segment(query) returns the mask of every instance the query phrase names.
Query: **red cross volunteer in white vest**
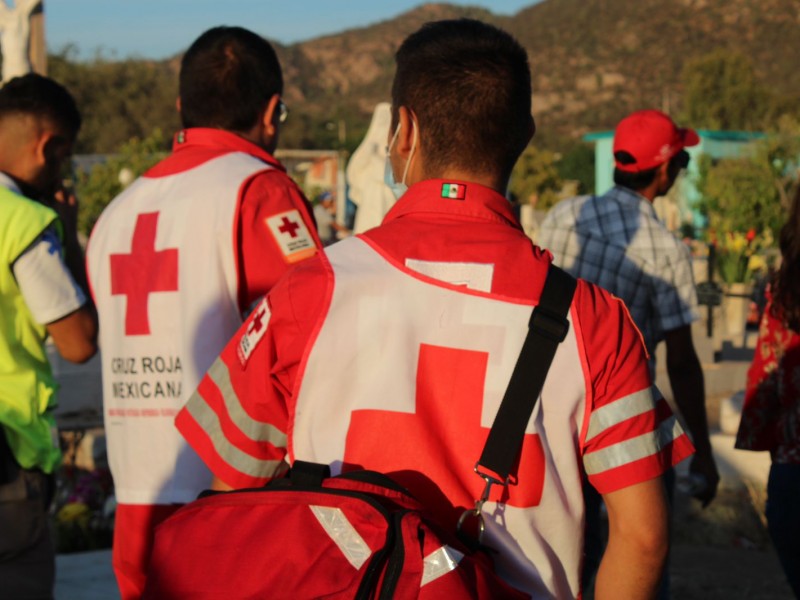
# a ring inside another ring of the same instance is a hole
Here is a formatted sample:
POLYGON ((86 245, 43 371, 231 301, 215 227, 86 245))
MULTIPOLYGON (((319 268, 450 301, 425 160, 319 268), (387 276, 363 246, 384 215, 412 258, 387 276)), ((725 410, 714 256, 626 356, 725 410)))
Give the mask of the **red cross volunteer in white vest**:
MULTIPOLYGON (((286 275, 229 343, 177 418, 177 427, 215 473, 217 489, 255 487, 281 474, 295 459, 329 464, 333 473, 362 468, 382 471, 406 487, 454 529, 457 517, 480 496, 484 481, 473 472, 526 335, 528 322, 542 290, 552 257, 529 242, 503 195, 512 167, 532 135, 530 76, 526 52, 506 33, 476 20, 429 22, 398 49, 388 173, 398 193, 410 185, 379 227, 334 245, 286 275)), ((528 427, 516 475, 517 485, 494 492, 484 507, 487 544, 494 549, 498 571, 509 583, 539 599, 580 597, 580 572, 583 548, 582 478, 588 478, 608 503, 612 535, 597 584, 597 598, 648 598, 655 588, 669 543, 662 472, 691 453, 693 447, 651 381, 641 337, 620 300, 581 280, 569 312, 569 336, 560 344, 528 427)), ((458 570, 456 561, 436 574, 443 577, 458 570)))
POLYGON ((273 155, 280 125, 287 112, 280 97, 283 86, 280 65, 267 41, 242 28, 219 27, 204 33, 183 56, 179 104, 185 129, 176 135, 172 155, 145 173, 109 204, 99 219, 90 239, 88 254, 90 281, 100 317, 105 421, 111 467, 118 504, 114 548, 114 563, 123 598, 140 595, 153 526, 211 484, 211 474, 174 428, 173 419, 254 302, 264 295, 290 266, 317 253, 319 242, 307 200, 273 155), (251 84, 247 90, 237 84, 245 79, 251 84))

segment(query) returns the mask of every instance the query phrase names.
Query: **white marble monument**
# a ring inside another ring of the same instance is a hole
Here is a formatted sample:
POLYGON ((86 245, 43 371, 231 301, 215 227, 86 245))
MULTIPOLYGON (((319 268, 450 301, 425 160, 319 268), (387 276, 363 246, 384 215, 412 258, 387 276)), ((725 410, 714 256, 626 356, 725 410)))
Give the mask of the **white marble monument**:
POLYGON ((42 4, 42 0, 11 0, 11 4, 6 0, 0 0, 0 52, 2 56, 2 80, 4 84, 14 77, 27 74, 33 70, 30 58, 31 17, 35 9, 42 4))
POLYGON ((347 182, 350 186, 349 193, 350 198, 357 206, 353 233, 359 233, 379 225, 386 214, 396 201, 390 189, 384 182, 384 173, 391 123, 391 104, 384 102, 376 105, 371 122, 365 137, 350 159, 346 172, 347 182))

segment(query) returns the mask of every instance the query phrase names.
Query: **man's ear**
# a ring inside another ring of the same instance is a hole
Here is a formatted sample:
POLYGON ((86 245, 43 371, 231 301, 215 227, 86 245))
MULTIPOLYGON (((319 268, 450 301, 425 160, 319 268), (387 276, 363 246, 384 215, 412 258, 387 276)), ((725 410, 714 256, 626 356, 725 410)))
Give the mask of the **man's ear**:
POLYGON ((659 188, 662 188, 668 184, 670 179, 670 161, 666 161, 660 165, 657 169, 656 176, 659 184, 659 188))
POLYGON ((60 143, 60 138, 51 131, 47 129, 42 129, 36 138, 34 146, 34 153, 37 164, 45 164, 54 157, 60 143))
POLYGON ((277 130, 277 124, 279 121, 280 110, 279 106, 281 99, 280 94, 274 94, 267 103, 261 122, 264 128, 265 135, 269 137, 274 137, 277 130))
POLYGON ((181 114, 182 106, 181 98, 182 97, 178 96, 175 103, 176 109, 179 114, 181 114))
POLYGON ((398 108, 398 124, 399 130, 394 147, 398 156, 407 159, 413 147, 415 132, 417 137, 417 150, 419 147, 419 131, 414 132, 417 127, 416 121, 411 110, 406 107, 402 106, 398 108))

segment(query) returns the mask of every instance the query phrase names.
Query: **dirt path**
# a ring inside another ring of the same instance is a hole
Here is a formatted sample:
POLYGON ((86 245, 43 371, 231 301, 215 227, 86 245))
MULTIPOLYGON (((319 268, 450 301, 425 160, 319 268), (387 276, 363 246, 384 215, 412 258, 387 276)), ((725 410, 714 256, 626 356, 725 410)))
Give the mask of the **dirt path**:
POLYGON ((675 544, 672 550, 671 579, 671 597, 677 600, 791 600, 793 596, 785 581, 776 556, 771 550, 749 550, 732 547, 720 547, 701 545, 675 544))
POLYGON ((777 558, 770 543, 763 515, 765 491, 751 487, 721 489, 715 501, 705 510, 700 509, 698 503, 678 493, 676 499, 672 554, 670 571, 672 576, 671 597, 678 600, 791 600, 793 596, 785 580, 777 558))

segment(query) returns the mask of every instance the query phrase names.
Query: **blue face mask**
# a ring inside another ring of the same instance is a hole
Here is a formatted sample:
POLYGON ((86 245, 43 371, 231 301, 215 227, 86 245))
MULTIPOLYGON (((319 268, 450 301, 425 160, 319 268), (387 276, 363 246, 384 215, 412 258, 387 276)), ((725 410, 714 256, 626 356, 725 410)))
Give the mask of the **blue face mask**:
POLYGON ((409 156, 404 169, 401 182, 396 182, 390 159, 390 153, 398 136, 400 128, 399 124, 386 151, 384 178, 384 182, 391 190, 397 200, 407 191, 408 187, 406 183, 406 179, 410 164, 410 161, 416 148, 417 138, 417 130, 414 122, 412 119, 412 129, 413 133, 412 146, 409 156))

